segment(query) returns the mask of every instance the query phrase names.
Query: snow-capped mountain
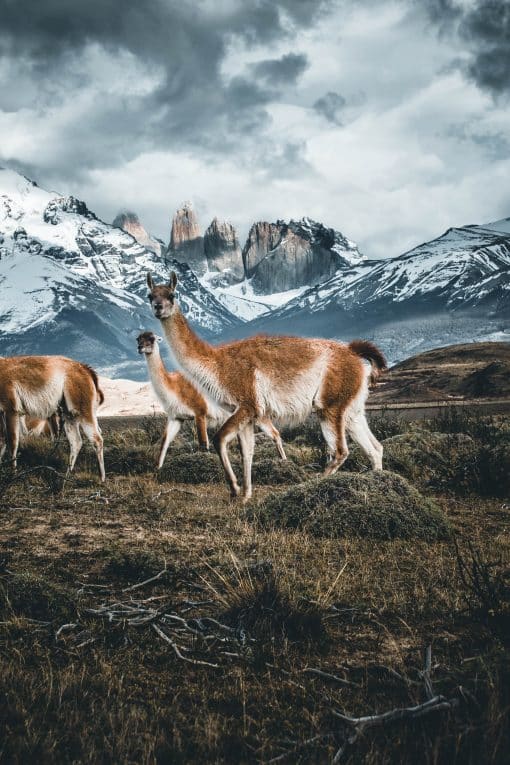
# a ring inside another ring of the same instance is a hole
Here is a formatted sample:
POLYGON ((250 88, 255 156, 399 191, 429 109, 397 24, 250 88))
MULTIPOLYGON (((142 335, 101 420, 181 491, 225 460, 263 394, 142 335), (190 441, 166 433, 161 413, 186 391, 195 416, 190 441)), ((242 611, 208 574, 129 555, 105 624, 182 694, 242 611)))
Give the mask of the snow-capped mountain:
POLYGON ((293 331, 341 337, 358 333, 375 337, 395 360, 421 348, 434 347, 456 341, 487 338, 510 330, 510 232, 496 228, 501 222, 484 226, 470 226, 450 229, 441 236, 393 259, 377 261, 365 260, 352 268, 337 273, 329 280, 305 291, 276 311, 256 322, 257 330, 271 327, 272 331, 293 331))
POLYGON ((236 324, 237 320, 199 281, 187 266, 172 260, 168 261, 140 245, 131 235, 100 220, 81 201, 43 190, 31 181, 12 171, 0 169, 0 353, 4 355, 28 353, 61 353, 82 359, 101 368, 126 366, 122 372, 132 374, 138 365, 134 338, 141 327, 159 329, 149 310, 145 280, 147 271, 151 271, 157 280, 166 280, 171 269, 178 273, 181 287, 180 303, 187 316, 206 335, 213 336, 236 324))
MULTIPOLYGON (((171 269, 178 272, 180 305, 201 334, 217 340, 250 335, 258 331, 285 332, 349 339, 359 335, 378 341, 392 362, 433 347, 472 340, 510 339, 510 219, 451 229, 441 236, 393 259, 376 261, 363 258, 355 244, 339 233, 306 218, 299 221, 254 224, 242 252, 232 225, 216 221, 208 228, 200 279, 190 267, 172 258, 172 247, 163 254, 144 245, 155 242, 134 214, 116 219, 117 228, 98 219, 82 201, 44 190, 14 171, 0 169, 0 353, 7 355, 25 353, 62 353, 91 363, 107 374, 145 378, 145 367, 137 358, 134 338, 141 328, 159 330, 159 324, 152 318, 146 298, 146 273, 151 270, 156 280, 166 280, 171 269)), ((175 251, 177 238, 186 252, 187 230, 177 214, 173 227, 175 251)), ((189 210, 187 214, 194 241, 204 239, 189 210)))

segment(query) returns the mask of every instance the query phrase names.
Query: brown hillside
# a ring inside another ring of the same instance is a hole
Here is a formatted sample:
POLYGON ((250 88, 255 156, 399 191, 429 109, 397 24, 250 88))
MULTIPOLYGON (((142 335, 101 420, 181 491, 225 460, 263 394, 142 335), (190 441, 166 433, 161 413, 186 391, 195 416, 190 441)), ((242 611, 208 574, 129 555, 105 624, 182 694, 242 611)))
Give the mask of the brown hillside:
POLYGON ((496 342, 486 342, 455 345, 429 351, 410 358, 392 367, 381 379, 380 383, 370 397, 370 403, 410 402, 417 401, 435 401, 449 399, 464 399, 481 398, 485 399, 510 397, 510 343, 496 342))

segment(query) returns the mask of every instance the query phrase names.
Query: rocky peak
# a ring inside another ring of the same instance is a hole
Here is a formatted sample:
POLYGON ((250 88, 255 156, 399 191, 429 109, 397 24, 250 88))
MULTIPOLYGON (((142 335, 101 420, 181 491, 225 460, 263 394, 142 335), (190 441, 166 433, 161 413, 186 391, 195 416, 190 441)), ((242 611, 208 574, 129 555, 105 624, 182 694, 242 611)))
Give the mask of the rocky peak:
POLYGON ((141 223, 136 213, 129 211, 120 211, 113 221, 112 225, 123 230, 129 234, 141 245, 158 256, 161 255, 161 243, 155 239, 151 237, 141 223))
POLYGON ((251 278, 256 268, 262 259, 266 257, 268 253, 276 247, 281 239, 281 222, 271 223, 262 221, 253 224, 249 232, 247 241, 242 254, 245 271, 247 278, 251 278))
POLYGON ((204 237, 204 253, 207 260, 207 264, 209 272, 218 272, 218 277, 213 277, 209 280, 213 286, 224 286, 242 281, 244 277, 244 270, 241 249, 235 228, 229 223, 225 221, 220 221, 215 217, 206 231, 204 237))
POLYGON ((97 220, 96 215, 89 210, 86 203, 72 196, 60 197, 51 200, 47 205, 43 213, 43 218, 44 222, 56 225, 61 221, 61 213, 68 213, 80 215, 91 220, 97 220))
POLYGON ((280 219, 275 223, 261 222, 254 224, 251 229, 243 253, 246 276, 252 279, 253 289, 259 294, 267 294, 286 291, 308 285, 312 286, 330 278, 337 270, 348 268, 364 259, 355 244, 333 229, 326 227, 307 218, 301 220, 286 222, 280 219))
POLYGON ((190 202, 185 202, 176 212, 173 218, 172 223, 170 241, 168 252, 171 256, 180 261, 187 263, 198 275, 203 275, 207 269, 207 262, 204 253, 204 244, 196 214, 190 202))

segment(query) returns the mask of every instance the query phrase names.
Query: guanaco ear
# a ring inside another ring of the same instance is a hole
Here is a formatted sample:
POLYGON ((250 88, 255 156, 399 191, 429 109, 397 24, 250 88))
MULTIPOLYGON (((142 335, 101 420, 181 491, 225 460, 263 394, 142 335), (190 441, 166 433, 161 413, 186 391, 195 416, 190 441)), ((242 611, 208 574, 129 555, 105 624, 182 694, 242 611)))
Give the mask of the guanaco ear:
POLYGON ((147 284, 149 288, 152 291, 154 289, 155 285, 150 272, 147 272, 147 284))
POLYGON ((176 272, 172 271, 170 276, 170 280, 169 285, 172 290, 175 290, 177 283, 177 277, 176 272))

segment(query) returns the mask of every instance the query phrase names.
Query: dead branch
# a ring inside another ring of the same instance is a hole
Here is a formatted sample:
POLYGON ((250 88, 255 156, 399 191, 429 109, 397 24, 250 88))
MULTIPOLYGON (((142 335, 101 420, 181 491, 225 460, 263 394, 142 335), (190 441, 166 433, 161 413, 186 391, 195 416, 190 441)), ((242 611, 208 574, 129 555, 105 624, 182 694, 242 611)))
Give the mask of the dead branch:
POLYGON ((346 685, 352 687, 360 687, 359 685, 353 682, 329 673, 328 673, 316 668, 308 667, 300 671, 307 674, 312 674, 327 680, 330 680, 342 685, 346 685))
POLYGON ((329 732, 316 735, 297 744, 294 748, 283 753, 267 761, 267 765, 271 765, 282 761, 314 743, 327 739, 334 738, 334 734, 329 732))
POLYGON ((139 588, 145 585, 155 581, 159 579, 166 574, 167 570, 167 565, 165 560, 164 567, 159 573, 152 577, 123 589, 122 592, 129 592, 139 588))
POLYGON ((428 699, 432 699, 434 696, 431 679, 431 645, 429 644, 425 650, 425 662, 424 669, 421 674, 424 682, 425 688, 425 692, 428 699))
POLYGON ((432 713, 451 710, 458 705, 458 699, 448 699, 439 695, 413 707, 397 708, 381 714, 354 718, 346 716, 332 709, 333 715, 338 718, 346 725, 354 729, 337 751, 332 761, 332 765, 339 763, 348 746, 353 745, 364 733, 367 729, 378 726, 384 726, 400 720, 417 719, 432 713))
POLYGON ((397 708, 383 713, 354 718, 342 714, 336 710, 332 710, 332 714, 353 730, 336 753, 332 761, 333 765, 339 762, 348 747, 356 742, 367 729, 378 726, 384 726, 400 720, 417 719, 432 713, 451 710, 459 704, 458 698, 448 699, 440 695, 434 695, 431 678, 432 662, 432 654, 431 645, 428 645, 425 650, 424 668, 420 674, 424 682, 427 701, 411 707, 397 708))
POLYGON ((75 629, 79 626, 78 623, 67 623, 67 624, 60 625, 62 626, 56 631, 55 636, 56 641, 64 631, 75 629))
POLYGON ((166 642, 172 647, 177 657, 183 661, 190 663, 194 665, 208 666, 215 669, 220 668, 220 665, 204 661, 183 656, 181 650, 173 640, 164 632, 159 628, 157 624, 153 623, 151 626, 158 635, 166 642))

